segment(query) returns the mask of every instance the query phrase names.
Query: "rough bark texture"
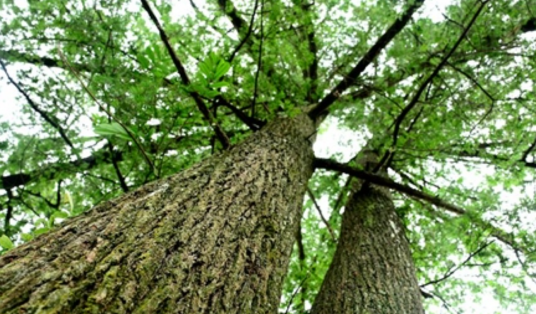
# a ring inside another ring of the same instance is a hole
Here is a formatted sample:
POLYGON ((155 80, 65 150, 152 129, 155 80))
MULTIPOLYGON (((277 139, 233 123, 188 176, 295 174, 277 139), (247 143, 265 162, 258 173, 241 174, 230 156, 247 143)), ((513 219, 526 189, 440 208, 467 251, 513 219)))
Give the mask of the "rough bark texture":
POLYGON ((0 313, 271 313, 276 313, 280 298, 281 284, 286 271, 299 221, 302 201, 312 170, 313 153, 308 137, 315 131, 312 122, 303 115, 292 119, 281 119, 272 123, 226 153, 210 158, 183 172, 147 185, 117 199, 101 204, 84 214, 67 221, 57 229, 11 251, 0 258, 0 313))
MULTIPOLYGON (((346 205, 342 220, 341 234, 333 260, 312 308, 311 314, 420 314, 424 313, 413 261, 402 223, 396 213, 389 191, 367 183, 356 182, 346 205)), ((366 163, 360 162, 367 169, 366 163)))

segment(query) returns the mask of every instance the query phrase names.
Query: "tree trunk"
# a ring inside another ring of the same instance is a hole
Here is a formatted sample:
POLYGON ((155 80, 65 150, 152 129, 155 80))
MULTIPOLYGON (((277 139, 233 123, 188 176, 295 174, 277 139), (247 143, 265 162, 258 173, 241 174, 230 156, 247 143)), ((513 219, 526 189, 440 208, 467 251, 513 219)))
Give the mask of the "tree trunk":
MULTIPOLYGON (((402 222, 396 213, 389 190, 366 183, 356 182, 352 189, 352 193, 347 202, 342 218, 341 235, 332 262, 313 305, 311 314, 411 314, 420 314, 424 313, 413 261, 402 222)), ((361 164, 367 169, 372 165, 361 164)))
POLYGON ((277 313, 282 282, 286 272, 300 217, 303 198, 312 170, 313 154, 309 137, 314 131, 313 122, 303 114, 294 119, 278 119, 227 152, 214 156, 176 175, 146 185, 117 199, 98 205, 86 213, 65 222, 59 228, 15 249, 0 257, 0 313, 268 313, 277 313))

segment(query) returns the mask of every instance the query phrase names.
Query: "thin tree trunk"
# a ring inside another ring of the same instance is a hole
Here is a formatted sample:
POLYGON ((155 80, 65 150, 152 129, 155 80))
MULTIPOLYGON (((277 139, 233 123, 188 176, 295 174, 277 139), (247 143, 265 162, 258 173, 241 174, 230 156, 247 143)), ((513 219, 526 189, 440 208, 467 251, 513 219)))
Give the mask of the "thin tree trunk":
POLYGON ((15 249, 0 257, 0 313, 277 313, 283 278, 286 272, 299 221, 306 184, 312 173, 313 154, 309 137, 314 131, 313 122, 302 115, 292 119, 278 119, 227 152, 210 158, 176 175, 149 184, 114 200, 98 205, 86 213, 65 222, 59 228, 15 249))
MULTIPOLYGON (((396 212, 389 190, 366 183, 355 182, 343 214, 340 238, 332 262, 311 310, 311 314, 420 314, 424 313, 413 261, 402 223, 396 212)), ((364 168, 370 168, 371 164, 361 163, 364 168)), ((370 157, 365 157, 366 162, 370 162, 370 157)))

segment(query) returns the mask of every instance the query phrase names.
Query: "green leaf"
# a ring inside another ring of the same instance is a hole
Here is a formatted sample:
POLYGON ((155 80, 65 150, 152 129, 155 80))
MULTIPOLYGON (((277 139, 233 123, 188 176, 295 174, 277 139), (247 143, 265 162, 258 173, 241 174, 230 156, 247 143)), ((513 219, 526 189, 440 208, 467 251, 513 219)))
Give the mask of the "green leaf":
POLYGON ((37 226, 41 224, 42 225, 48 228, 49 224, 49 220, 48 222, 45 218, 37 218, 39 219, 35 220, 34 225, 37 226))
POLYGON ((145 68, 145 69, 149 67, 150 63, 149 59, 144 55, 143 54, 139 54, 137 57, 138 61, 143 68, 145 68))
POLYGON ((98 125, 94 127, 94 131, 95 133, 104 137, 111 136, 115 136, 121 139, 128 141, 132 140, 132 139, 124 128, 119 124, 115 122, 111 122, 113 123, 105 123, 98 125))
POLYGON ((44 228, 39 228, 37 229, 33 232, 35 236, 37 236, 45 233, 49 231, 51 229, 48 227, 42 227, 44 228))
POLYGON ((9 237, 8 238, 5 234, 0 237, 0 246, 4 249, 9 250, 13 248, 14 248, 15 245, 14 244, 9 237))
POLYGON ((215 82, 209 85, 211 86, 211 87, 215 89, 223 87, 227 87, 229 84, 227 82, 223 81, 218 81, 220 82, 215 82))
POLYGON ((58 212, 53 213, 51 217, 56 218, 60 218, 64 219, 69 217, 70 216, 66 213, 61 211, 56 211, 58 212))
POLYGON ((50 218, 50 225, 54 225, 56 219, 64 219, 69 217, 70 216, 66 213, 61 211, 57 211, 52 214, 50 218))
POLYGON ((216 69, 215 75, 214 75, 216 80, 220 78, 228 72, 230 68, 231 67, 229 63, 223 60, 220 60, 216 69))
POLYGON ((200 72, 206 76, 207 77, 209 77, 211 74, 211 70, 209 66, 204 62, 200 62, 198 66, 199 66, 200 72))
POLYGON ((20 234, 23 241, 26 242, 31 241, 34 237, 34 236, 28 233, 22 233, 20 234))
POLYGON ((151 46, 149 47, 145 50, 146 54, 150 60, 156 60, 155 50, 158 49, 157 47, 159 47, 156 44, 155 46, 151 46), (156 49, 155 48, 156 46, 156 49))

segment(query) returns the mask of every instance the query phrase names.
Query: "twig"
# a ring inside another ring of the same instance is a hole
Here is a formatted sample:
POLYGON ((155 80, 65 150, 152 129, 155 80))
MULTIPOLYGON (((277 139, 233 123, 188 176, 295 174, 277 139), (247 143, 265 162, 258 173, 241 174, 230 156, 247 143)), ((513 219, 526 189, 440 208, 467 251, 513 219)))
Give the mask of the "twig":
POLYGON ((475 251, 469 254, 469 255, 463 262, 458 265, 453 267, 446 272, 442 277, 436 279, 421 285, 420 284, 420 288, 423 288, 430 285, 436 284, 449 278, 450 277, 457 271, 469 262, 472 258, 478 254, 495 241, 493 240, 484 244, 475 251))
MULTIPOLYGON (((249 25, 248 30, 246 34, 237 47, 236 47, 227 60, 229 63, 233 61, 236 55, 247 41, 251 40, 250 37, 251 36, 254 23, 254 20, 258 6, 258 0, 255 0, 254 8, 253 11, 249 25)), ((262 13, 262 8, 261 11, 262 13)))
POLYGON ((300 283, 296 289, 294 291, 290 298, 286 309, 285 314, 288 314, 290 310, 291 305, 293 300, 297 294, 301 289, 303 285, 308 278, 309 277, 309 273, 307 273, 305 277, 300 283))
POLYGON ((337 241, 333 231, 329 223, 324 216, 318 204, 314 195, 309 187, 308 186, 307 191, 312 201, 322 220, 326 226, 334 243, 338 242, 337 241))
POLYGON ((6 67, 5 63, 0 59, 0 64, 8 79, 15 87, 25 98, 32 109, 37 112, 40 116, 57 130, 62 138, 70 147, 74 149, 74 147, 72 143, 67 136, 65 132, 61 126, 44 111, 40 109, 37 105, 30 97, 20 86, 9 74, 6 67))

